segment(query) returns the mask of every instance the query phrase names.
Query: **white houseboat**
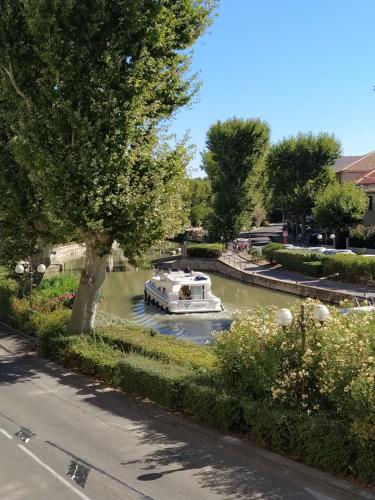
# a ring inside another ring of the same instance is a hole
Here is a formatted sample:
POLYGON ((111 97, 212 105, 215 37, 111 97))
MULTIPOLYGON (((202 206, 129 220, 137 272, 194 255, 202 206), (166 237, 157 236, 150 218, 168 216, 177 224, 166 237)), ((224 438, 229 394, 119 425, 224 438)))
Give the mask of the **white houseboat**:
POLYGON ((188 269, 183 270, 175 269, 157 271, 153 277, 145 283, 145 300, 154 304, 169 313, 177 314, 190 313, 213 312, 219 312, 224 309, 219 298, 212 294, 211 289, 211 281, 209 276, 201 272, 195 272, 188 269))

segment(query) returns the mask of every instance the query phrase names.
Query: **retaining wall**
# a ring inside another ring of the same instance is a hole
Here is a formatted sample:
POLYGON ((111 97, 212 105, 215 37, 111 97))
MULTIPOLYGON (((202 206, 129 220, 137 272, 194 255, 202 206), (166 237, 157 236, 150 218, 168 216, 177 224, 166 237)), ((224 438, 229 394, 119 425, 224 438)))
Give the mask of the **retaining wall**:
POLYGON ((180 267, 189 267, 192 269, 200 271, 216 272, 230 278, 235 279, 248 284, 262 287, 304 297, 309 297, 332 303, 338 304, 344 300, 351 299, 358 294, 353 293, 330 290, 302 283, 296 283, 254 273, 244 272, 220 260, 214 259, 195 259, 183 257, 176 259, 163 259, 164 263, 171 262, 175 262, 180 267))

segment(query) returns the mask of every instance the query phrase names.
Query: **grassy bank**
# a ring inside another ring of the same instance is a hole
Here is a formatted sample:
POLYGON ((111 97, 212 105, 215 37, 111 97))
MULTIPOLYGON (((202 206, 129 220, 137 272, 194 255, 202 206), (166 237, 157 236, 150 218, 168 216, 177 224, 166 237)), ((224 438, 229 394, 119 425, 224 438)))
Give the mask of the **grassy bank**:
POLYGON ((148 398, 170 410, 182 412, 189 417, 217 428, 240 433, 259 444, 336 474, 356 476, 375 484, 374 360, 375 356, 374 318, 342 317, 333 309, 329 320, 323 328, 309 323, 307 337, 303 343, 298 329, 281 330, 275 323, 273 309, 255 311, 235 317, 231 332, 218 333, 215 347, 198 346, 134 324, 100 315, 96 330, 90 335, 70 336, 66 327, 70 316, 69 302, 61 299, 74 291, 76 284, 64 277, 46 281, 33 297, 34 309, 30 310, 28 299, 17 298, 17 283, 3 275, 0 279, 0 319, 37 337, 38 349, 42 355, 127 392, 148 398))

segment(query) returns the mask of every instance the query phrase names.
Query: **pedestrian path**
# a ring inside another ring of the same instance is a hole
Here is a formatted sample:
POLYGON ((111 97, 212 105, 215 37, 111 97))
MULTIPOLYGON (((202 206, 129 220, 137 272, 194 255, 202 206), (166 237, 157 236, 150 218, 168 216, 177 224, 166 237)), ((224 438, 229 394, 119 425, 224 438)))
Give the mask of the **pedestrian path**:
POLYGON ((315 290, 318 289, 345 295, 350 299, 356 298, 359 299, 368 299, 375 300, 375 287, 359 284, 345 283, 324 278, 314 278, 310 277, 274 266, 269 265, 261 266, 252 263, 243 256, 233 253, 229 251, 223 254, 219 260, 224 263, 246 274, 261 276, 272 280, 276 280, 282 283, 289 284, 303 285, 305 287, 310 287, 315 290))

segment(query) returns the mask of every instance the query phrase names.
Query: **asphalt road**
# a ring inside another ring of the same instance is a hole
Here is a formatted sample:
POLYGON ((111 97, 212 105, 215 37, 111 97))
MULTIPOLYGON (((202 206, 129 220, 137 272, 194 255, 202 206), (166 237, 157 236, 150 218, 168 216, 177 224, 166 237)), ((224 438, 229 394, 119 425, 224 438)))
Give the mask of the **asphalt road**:
POLYGON ((197 499, 280 499, 317 500, 375 498, 370 492, 363 492, 346 482, 252 446, 246 442, 194 424, 176 415, 172 415, 150 403, 133 398, 89 380, 29 353, 24 355, 28 348, 24 338, 11 335, 0 325, 0 385, 0 500, 68 500, 78 498, 96 500, 119 499, 163 499, 168 500, 197 499), (22 340, 24 346, 16 349, 22 340))

